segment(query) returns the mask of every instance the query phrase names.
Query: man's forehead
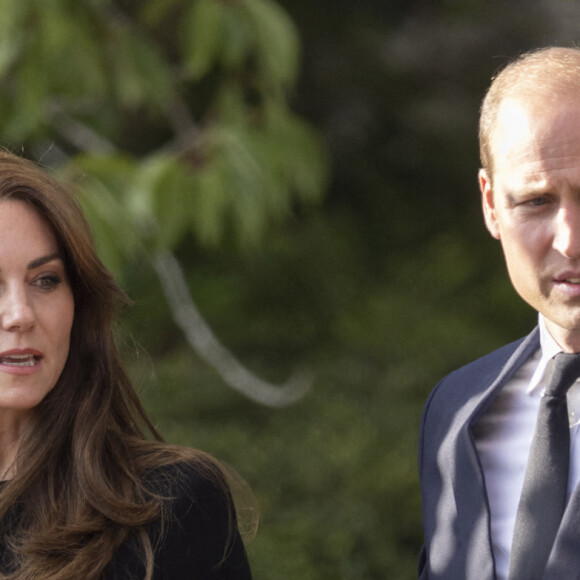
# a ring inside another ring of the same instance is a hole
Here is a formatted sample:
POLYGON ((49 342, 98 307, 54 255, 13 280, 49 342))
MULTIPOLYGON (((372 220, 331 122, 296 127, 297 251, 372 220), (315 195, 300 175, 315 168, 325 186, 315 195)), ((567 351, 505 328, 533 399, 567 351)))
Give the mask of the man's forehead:
POLYGON ((566 154, 570 151, 577 152, 580 145, 580 101, 545 99, 517 99, 511 98, 504 100, 498 111, 497 122, 492 137, 492 147, 496 168, 502 164, 502 160, 513 156, 526 155, 533 151, 545 151, 549 156, 554 148, 566 154))
POLYGON ((495 128, 493 141, 492 145, 497 159, 501 159, 505 153, 513 147, 516 143, 520 142, 525 135, 530 135, 532 129, 531 124, 533 118, 527 106, 516 100, 512 99, 508 99, 503 101, 499 109, 495 128))

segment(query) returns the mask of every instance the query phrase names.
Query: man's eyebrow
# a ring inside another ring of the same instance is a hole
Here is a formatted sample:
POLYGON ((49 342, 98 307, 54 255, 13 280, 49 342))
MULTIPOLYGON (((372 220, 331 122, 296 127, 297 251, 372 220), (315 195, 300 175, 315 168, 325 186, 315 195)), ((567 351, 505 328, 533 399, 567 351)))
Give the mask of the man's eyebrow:
POLYGON ((54 260, 58 259, 62 260, 61 254, 57 252, 49 255, 43 256, 31 261, 27 266, 27 270, 33 270, 42 266, 54 260))

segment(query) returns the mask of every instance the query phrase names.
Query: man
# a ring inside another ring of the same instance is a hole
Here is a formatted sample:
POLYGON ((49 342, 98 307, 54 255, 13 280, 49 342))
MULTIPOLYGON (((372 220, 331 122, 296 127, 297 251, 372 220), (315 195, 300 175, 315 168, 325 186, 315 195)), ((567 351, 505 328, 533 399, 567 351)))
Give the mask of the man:
MULTIPOLYGON (((437 385, 426 404, 421 429, 419 454, 425 542, 420 559, 419 578, 455 580, 529 580, 531 576, 509 569, 515 558, 512 541, 534 433, 549 360, 559 352, 580 352, 580 49, 548 48, 519 57, 495 78, 485 98, 480 118, 480 145, 482 166, 479 177, 485 223, 492 236, 500 241, 511 281, 518 294, 538 312, 538 326, 530 335, 452 373, 437 385)), ((580 579, 580 386, 576 383, 567 393, 570 441, 565 512, 557 521, 554 539, 546 546, 547 558, 532 577, 560 580, 580 579)))

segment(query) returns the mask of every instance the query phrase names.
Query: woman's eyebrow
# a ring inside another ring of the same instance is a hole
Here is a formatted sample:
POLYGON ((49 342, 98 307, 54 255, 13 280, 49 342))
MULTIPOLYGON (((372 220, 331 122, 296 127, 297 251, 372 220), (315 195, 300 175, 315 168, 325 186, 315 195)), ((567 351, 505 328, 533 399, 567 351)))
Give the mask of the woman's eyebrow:
POLYGON ((33 270, 42 266, 54 260, 58 259, 62 259, 60 253, 54 253, 49 255, 43 256, 31 261, 27 266, 27 270, 33 270))

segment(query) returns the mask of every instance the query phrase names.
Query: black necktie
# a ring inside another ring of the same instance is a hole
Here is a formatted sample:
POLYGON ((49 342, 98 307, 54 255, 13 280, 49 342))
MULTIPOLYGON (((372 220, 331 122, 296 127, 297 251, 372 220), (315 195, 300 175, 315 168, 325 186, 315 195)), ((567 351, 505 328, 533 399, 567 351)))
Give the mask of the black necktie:
POLYGON ((549 361, 546 369, 548 385, 541 400, 521 497, 517 514, 511 552, 509 580, 533 580, 542 578, 566 504, 570 443, 568 414, 566 397, 568 389, 580 375, 580 354, 559 353, 549 361))

